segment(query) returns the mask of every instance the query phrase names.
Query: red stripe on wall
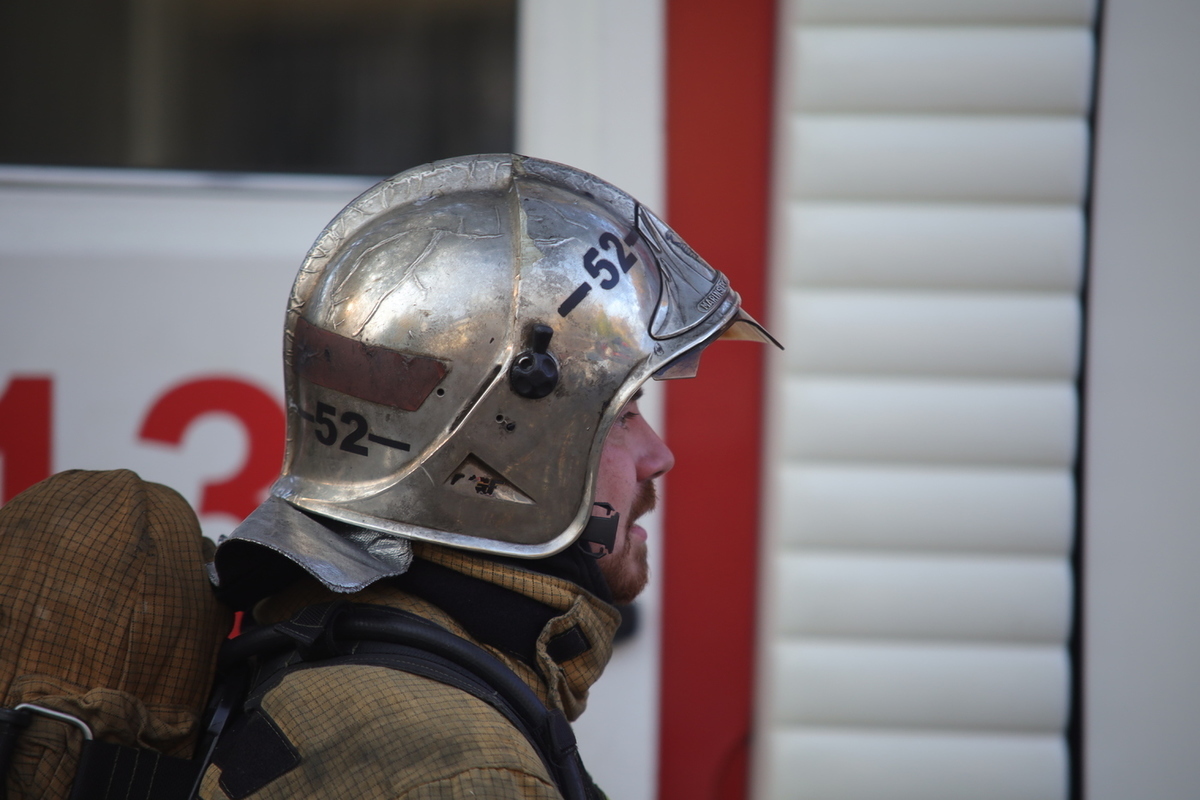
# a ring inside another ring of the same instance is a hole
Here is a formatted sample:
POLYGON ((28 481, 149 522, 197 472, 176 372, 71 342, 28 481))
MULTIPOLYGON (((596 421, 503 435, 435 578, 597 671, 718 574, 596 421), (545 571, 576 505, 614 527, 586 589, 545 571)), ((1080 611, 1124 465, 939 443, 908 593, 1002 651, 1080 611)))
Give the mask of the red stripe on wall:
MULTIPOLYGON (((723 342, 705 351, 698 379, 668 383, 666 433, 678 463, 668 477, 666 529, 659 792, 660 800, 745 797, 752 708, 763 363, 762 345, 723 342)), ((749 312, 762 321, 765 295, 775 17, 775 0, 667 0, 667 208, 670 225, 709 262, 729 276, 749 312)))

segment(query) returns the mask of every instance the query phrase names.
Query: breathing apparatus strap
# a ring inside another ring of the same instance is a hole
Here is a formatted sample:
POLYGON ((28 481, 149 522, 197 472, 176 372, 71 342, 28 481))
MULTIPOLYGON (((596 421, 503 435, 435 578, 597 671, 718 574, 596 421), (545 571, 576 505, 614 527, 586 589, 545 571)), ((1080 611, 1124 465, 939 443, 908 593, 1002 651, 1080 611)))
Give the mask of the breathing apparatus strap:
POLYGON ((423 618, 393 608, 334 602, 308 607, 286 622, 249 632, 227 643, 220 657, 225 664, 242 663, 254 655, 264 664, 256 686, 250 690, 244 710, 251 723, 234 729, 214 754, 214 762, 225 773, 243 778, 242 795, 250 794, 300 763, 300 758, 290 746, 278 753, 269 772, 258 763, 261 741, 278 742, 280 736, 258 706, 263 696, 292 671, 350 664, 380 666, 416 674, 458 688, 490 704, 532 743, 565 800, 591 800, 601 796, 581 763, 571 728, 561 711, 548 708, 520 678, 490 653, 423 618))

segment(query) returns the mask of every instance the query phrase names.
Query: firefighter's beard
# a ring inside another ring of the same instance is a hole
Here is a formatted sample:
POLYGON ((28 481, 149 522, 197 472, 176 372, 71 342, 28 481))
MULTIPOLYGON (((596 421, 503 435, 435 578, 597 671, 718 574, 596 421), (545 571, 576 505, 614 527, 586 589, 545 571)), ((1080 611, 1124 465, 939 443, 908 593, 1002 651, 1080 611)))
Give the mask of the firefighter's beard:
POLYGON ((600 559, 597 563, 608 584, 614 603, 621 605, 630 603, 640 594, 647 584, 649 576, 648 553, 645 530, 634 523, 637 519, 655 508, 657 501, 657 495, 654 483, 648 479, 640 484, 628 516, 622 516, 613 552, 600 559))

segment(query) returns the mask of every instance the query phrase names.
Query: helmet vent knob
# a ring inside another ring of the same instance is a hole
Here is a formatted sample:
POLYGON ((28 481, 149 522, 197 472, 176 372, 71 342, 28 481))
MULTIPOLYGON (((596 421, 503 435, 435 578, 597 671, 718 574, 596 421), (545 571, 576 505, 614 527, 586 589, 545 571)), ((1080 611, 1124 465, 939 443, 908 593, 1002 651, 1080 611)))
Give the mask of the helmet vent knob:
POLYGON ((549 395, 557 385, 559 376, 557 360, 548 351, 554 330, 546 324, 538 324, 532 328, 530 348, 516 357, 510 370, 510 384, 514 392, 523 397, 530 399, 538 399, 549 395))

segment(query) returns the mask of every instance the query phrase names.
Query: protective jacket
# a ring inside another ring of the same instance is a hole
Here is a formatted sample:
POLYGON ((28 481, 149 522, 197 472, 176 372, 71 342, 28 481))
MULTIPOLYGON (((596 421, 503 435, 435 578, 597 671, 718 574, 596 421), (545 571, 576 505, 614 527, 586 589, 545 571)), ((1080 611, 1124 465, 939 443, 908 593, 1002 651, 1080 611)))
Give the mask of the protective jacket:
MULTIPOLYGON (((524 735, 490 705, 459 689, 409 673, 378 666, 344 665, 290 671, 276 686, 267 680, 255 723, 229 733, 202 783, 201 798, 307 798, 354 797, 389 798, 556 798, 560 796, 539 756, 524 735)), ((574 720, 584 709, 588 692, 608 661, 620 616, 604 597, 606 590, 593 566, 572 557, 535 561, 506 560, 417 542, 411 567, 404 575, 383 579, 352 595, 337 594, 307 576, 256 606, 255 621, 269 624, 290 618, 298 610, 319 603, 340 600, 392 607, 413 613, 485 648, 500 659, 547 704, 574 720)))

